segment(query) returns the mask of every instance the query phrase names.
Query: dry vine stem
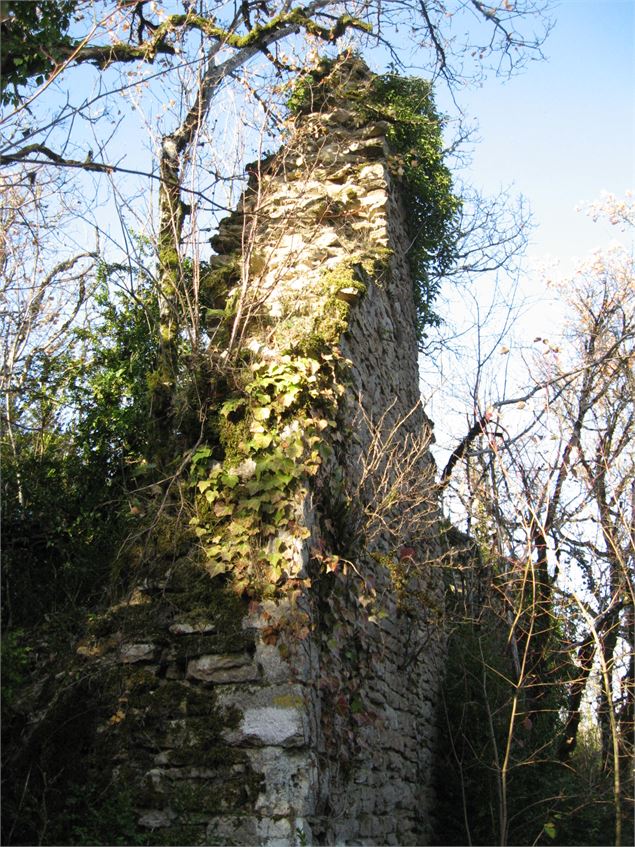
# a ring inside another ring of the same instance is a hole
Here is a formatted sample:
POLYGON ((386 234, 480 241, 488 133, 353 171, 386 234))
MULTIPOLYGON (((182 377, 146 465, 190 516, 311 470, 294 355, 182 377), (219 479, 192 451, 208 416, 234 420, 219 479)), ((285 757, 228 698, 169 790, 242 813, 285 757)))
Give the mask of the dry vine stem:
POLYGON ((405 538, 415 541, 425 540, 437 516, 434 471, 434 466, 429 457, 431 430, 426 426, 413 433, 411 418, 422 410, 420 401, 405 415, 393 423, 393 411, 397 402, 396 397, 376 422, 368 415, 359 396, 356 420, 358 428, 365 434, 362 438, 365 445, 359 456, 358 487, 362 494, 363 522, 360 528, 368 544, 373 544, 383 535, 396 543, 405 538))

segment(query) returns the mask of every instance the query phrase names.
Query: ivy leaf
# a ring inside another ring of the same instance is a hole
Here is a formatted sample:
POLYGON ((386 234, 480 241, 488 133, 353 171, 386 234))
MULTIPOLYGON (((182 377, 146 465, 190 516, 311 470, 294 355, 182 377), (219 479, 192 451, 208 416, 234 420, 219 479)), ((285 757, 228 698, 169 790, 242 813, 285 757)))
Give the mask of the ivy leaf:
POLYGON ((270 433, 256 432, 253 438, 248 445, 248 449, 260 450, 268 448, 273 440, 273 435, 270 433))
POLYGON ((225 418, 234 411, 240 408, 246 404, 246 398, 234 398, 226 401, 222 406, 220 412, 225 418))
POLYGON ((231 489, 235 488, 238 483, 239 483, 240 479, 238 475, 231 473, 225 473, 222 478, 222 483, 226 486, 231 489))
MULTIPOLYGON (((258 512, 260 508, 261 504, 261 497, 253 497, 239 501, 239 508, 241 512, 258 512)), ((256 487, 256 491, 260 490, 260 487, 256 487)), ((242 520, 245 521, 246 517, 243 516, 242 520)))
POLYGON ((303 448, 302 444, 298 441, 291 441, 287 446, 286 453, 287 457, 294 459, 300 458, 303 452, 303 448))
POLYGON ((269 577, 272 582, 277 583, 281 579, 282 575, 282 566, 275 564, 277 565, 270 565, 269 570, 269 577))
POLYGON ((212 449, 208 447, 204 447, 197 450, 192 457, 191 464, 194 465, 210 457, 212 453, 212 449))
POLYGON ((300 388, 296 388, 288 391, 282 395, 281 402, 282 405, 285 409, 291 406, 296 400, 297 396, 300 392, 300 388))
POLYGON ((335 555, 331 556, 325 557, 324 561, 327 572, 337 572, 340 564, 339 558, 335 555))
POLYGON ((226 573, 230 570, 230 566, 228 563, 216 560, 218 561, 208 563, 205 568, 212 578, 219 575, 226 573))
POLYGON ((550 822, 545 823, 543 828, 546 835, 552 840, 556 838, 556 827, 553 822, 549 821, 550 822))

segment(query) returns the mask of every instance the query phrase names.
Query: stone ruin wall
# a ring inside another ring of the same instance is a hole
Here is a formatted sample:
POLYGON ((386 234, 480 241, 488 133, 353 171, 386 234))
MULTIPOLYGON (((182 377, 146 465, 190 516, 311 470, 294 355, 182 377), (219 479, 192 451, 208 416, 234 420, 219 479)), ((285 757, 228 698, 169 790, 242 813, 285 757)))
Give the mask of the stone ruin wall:
MULTIPOLYGON (((244 708, 242 744, 255 744, 248 757, 267 787, 255 805, 262 818, 246 822, 245 841, 293 842, 296 835, 308 843, 423 844, 430 838, 435 712, 442 660, 440 574, 431 564, 440 558, 432 490, 433 466, 426 446, 432 429, 419 400, 414 298, 409 265, 406 214, 397 181, 391 176, 386 123, 367 124, 345 100, 297 119, 284 152, 266 166, 244 199, 240 211, 221 229, 220 244, 228 244, 223 232, 240 229, 249 239, 262 268, 251 281, 255 300, 263 303, 276 328, 252 335, 249 345, 274 361, 299 325, 308 333, 318 315, 332 308, 325 278, 341 286, 336 298, 350 306, 340 348, 350 364, 346 393, 341 404, 333 452, 302 503, 302 520, 312 533, 297 551, 292 575, 309 580, 298 605, 310 618, 309 635, 285 664, 276 649, 257 637, 254 661, 264 674, 258 685, 221 695, 221 701, 244 708), (330 616, 320 615, 321 593, 329 590, 313 554, 325 548, 345 560, 336 578, 348 582, 348 592, 332 610, 356 622, 363 644, 354 644, 354 659, 346 660, 346 642, 333 649, 330 616), (367 508, 364 549, 338 549, 330 525, 332 506, 314 491, 335 477, 358 509, 367 508), (386 491, 378 480, 386 473, 394 475, 408 464, 410 483, 400 488, 406 501, 372 519, 386 491), (362 483, 363 465, 383 449, 386 455, 362 483), (351 269, 361 286, 350 285, 346 272, 351 269), (411 509, 411 520, 398 519, 411 509)), ((285 600, 266 603, 244 625, 261 635, 274 619, 285 619, 285 600)), ((355 62, 343 68, 352 89, 369 84, 366 68, 355 62)))
MULTIPOLYGON (((438 532, 431 485, 432 461, 425 445, 431 426, 419 404, 415 310, 409 266, 406 215, 397 181, 391 175, 385 123, 368 124, 345 101, 297 118, 283 152, 266 164, 214 241, 218 253, 234 254, 250 240, 245 306, 254 313, 241 341, 259 359, 275 362, 293 341, 337 313, 348 324, 340 345, 346 364, 336 423, 325 435, 330 445, 319 470, 297 497, 297 521, 306 531, 287 540, 287 582, 272 598, 236 607, 229 616, 218 608, 206 582, 192 601, 192 582, 201 579, 177 557, 167 574, 142 578, 126 603, 115 606, 77 650, 80 670, 67 671, 65 687, 49 698, 49 712, 59 711, 78 751, 98 768, 113 767, 113 781, 130 791, 139 821, 161 843, 254 844, 426 844, 431 838, 436 705, 443 658, 438 532), (401 470, 403 502, 395 508, 382 501, 401 470), (90 720, 74 724, 73 689, 90 720), (372 457, 378 458, 371 474, 363 474, 372 457)), ((31 731, 25 757, 45 757, 51 743, 43 727, 31 731)), ((353 88, 368 84, 368 71, 354 61, 343 68, 353 88)))

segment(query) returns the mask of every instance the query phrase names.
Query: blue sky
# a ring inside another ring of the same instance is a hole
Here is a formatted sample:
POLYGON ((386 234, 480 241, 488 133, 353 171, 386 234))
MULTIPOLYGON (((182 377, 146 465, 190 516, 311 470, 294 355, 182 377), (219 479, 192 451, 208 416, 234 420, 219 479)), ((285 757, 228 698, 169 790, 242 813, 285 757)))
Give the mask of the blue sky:
MULTIPOLYGON (((549 255, 559 258, 566 267, 571 256, 578 255, 610 235, 575 211, 576 206, 596 200, 604 189, 621 195, 635 184, 635 0, 565 0, 554 8, 555 25, 545 46, 547 61, 530 63, 524 72, 506 82, 491 76, 482 87, 459 91, 458 99, 468 121, 477 120, 479 142, 474 145, 472 165, 462 175, 463 179, 491 194, 511 185, 528 200, 537 225, 528 256, 534 259, 549 255)), ((440 82, 436 87, 439 109, 451 115, 457 111, 440 82)), ((74 84, 81 89, 90 84, 92 75, 81 69, 75 75, 74 84)), ((131 168, 137 146, 127 139, 125 164, 131 168)), ((142 149, 143 171, 149 163, 142 149)))
MULTIPOLYGON (((517 304, 523 303, 512 337, 501 340, 499 333, 508 315, 505 306, 491 313, 491 319, 478 338, 474 326, 500 294, 493 279, 478 279, 470 289, 457 289, 447 284, 442 291, 441 315, 448 321, 441 333, 450 338, 450 347, 430 357, 421 357, 422 389, 430 415, 438 422, 436 453, 443 459, 459 433, 463 433, 479 356, 491 354, 487 371, 483 375, 481 396, 498 395, 506 382, 524 383, 528 375, 523 352, 532 350, 535 335, 559 335, 563 313, 538 269, 544 265, 565 276, 595 248, 605 248, 621 234, 608 224, 594 223, 576 208, 597 201, 605 191, 621 196, 635 188, 635 0, 564 0, 554 10, 555 25, 544 48, 547 61, 531 63, 523 73, 506 82, 490 77, 481 88, 462 91, 459 100, 467 119, 476 120, 479 128, 471 162, 461 174, 464 181, 492 196, 509 186, 528 201, 535 225, 518 282, 517 304), (500 355, 501 349, 510 346, 513 356, 500 355), (452 339, 451 330, 464 333, 452 339)), ((441 110, 452 114, 452 103, 437 86, 437 101, 441 110)), ((502 279, 502 289, 511 282, 502 279)))
MULTIPOLYGON (((545 45, 546 61, 531 62, 525 71, 508 81, 491 77, 479 88, 466 88, 457 94, 467 120, 479 122, 478 141, 473 147, 472 163, 461 176, 465 181, 492 195, 511 185, 515 193, 522 194, 530 205, 536 227, 531 237, 524 288, 539 294, 536 277, 529 272, 540 259, 550 256, 560 260, 564 271, 572 266, 572 258, 606 242, 614 235, 575 210, 577 206, 597 200, 603 190, 622 195, 635 184, 635 0, 564 0, 553 9, 555 25, 545 45)), ((124 142, 125 166, 132 167, 139 156, 141 170, 149 170, 152 162, 145 149, 146 143, 131 143, 131 131, 137 139, 139 128, 115 133, 124 142)), ((96 76, 81 68, 73 75, 74 97, 89 89, 96 76)), ((440 82, 436 87, 439 109, 451 115, 457 111, 440 82)), ((76 156, 82 156, 95 142, 85 135, 76 156)), ((115 219, 114 231, 120 227, 115 219)))
MULTIPOLYGON (((533 234, 530 257, 550 254, 568 264, 569 257, 582 254, 609 234, 575 211, 576 206, 596 200, 603 190, 622 195, 635 185, 635 0, 566 0, 555 8, 555 26, 545 46, 547 61, 531 63, 525 72, 505 83, 498 79, 489 79, 482 88, 462 93, 460 102, 467 114, 478 118, 480 142, 475 145, 472 164, 465 178, 490 193, 511 184, 528 199, 538 228, 533 234)), ((446 108, 441 95, 440 105, 446 108)))

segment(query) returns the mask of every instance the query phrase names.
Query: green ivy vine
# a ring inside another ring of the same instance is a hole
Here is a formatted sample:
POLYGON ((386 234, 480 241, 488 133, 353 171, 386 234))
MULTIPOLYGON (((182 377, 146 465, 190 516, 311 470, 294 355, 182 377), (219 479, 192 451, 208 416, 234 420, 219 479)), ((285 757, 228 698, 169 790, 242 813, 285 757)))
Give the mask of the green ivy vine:
POLYGON ((37 3, 9 0, 2 3, 3 19, 0 25, 1 45, 0 104, 17 106, 22 101, 18 88, 27 84, 31 78, 35 76, 35 84, 40 85, 71 43, 68 30, 73 18, 80 10, 81 3, 77 0, 41 0, 37 3))
POLYGON ((219 435, 224 454, 223 461, 216 460, 212 446, 204 446, 194 454, 191 464, 191 479, 197 493, 197 512, 191 523, 205 553, 207 570, 213 576, 232 572, 234 588, 260 596, 271 596, 290 575, 294 541, 306 538, 310 532, 299 521, 304 481, 318 472, 326 447, 323 438, 324 430, 335 426, 331 416, 344 389, 334 377, 340 358, 336 352, 316 358, 286 355, 275 361, 257 361, 247 368, 246 380, 241 392, 225 401, 219 411, 219 435))
POLYGON ((391 171, 401 182, 408 215, 409 235, 412 241, 409 257, 414 283, 415 300, 417 309, 417 330, 420 341, 426 337, 426 327, 438 325, 441 320, 433 307, 443 275, 450 269, 456 259, 457 221, 461 203, 453 193, 452 177, 443 160, 442 121, 435 108, 430 82, 413 77, 403 78, 391 73, 374 78, 371 96, 365 107, 368 115, 385 120, 389 123, 387 137, 392 153, 390 164, 391 171))

